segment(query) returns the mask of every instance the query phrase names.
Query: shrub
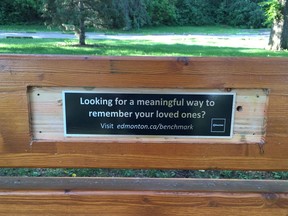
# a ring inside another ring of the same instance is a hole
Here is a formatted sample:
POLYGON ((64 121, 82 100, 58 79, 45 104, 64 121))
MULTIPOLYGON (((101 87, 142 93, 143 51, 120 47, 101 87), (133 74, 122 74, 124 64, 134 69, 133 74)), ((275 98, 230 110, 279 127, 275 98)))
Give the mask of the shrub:
POLYGON ((176 4, 177 0, 149 0, 146 2, 147 6, 148 13, 149 15, 151 20, 151 24, 156 26, 159 25, 175 25, 177 22, 177 13, 176 4))
POLYGON ((257 4, 257 1, 247 0, 229 0, 225 1, 221 1, 223 2, 220 4, 216 18, 217 23, 222 24, 226 24, 226 25, 242 27, 249 28, 256 28, 263 27, 265 22, 265 14, 263 10, 259 4, 257 4))
POLYGON ((178 0, 176 4, 177 12, 177 23, 180 25, 208 25, 215 24, 215 21, 213 13, 215 4, 213 4, 208 0, 178 0))
POLYGON ((0 23, 3 24, 15 24, 32 23, 39 22, 41 21, 40 8, 40 2, 36 0, 12 0, 14 1, 8 0, 1 0, 0 3, 0 23))

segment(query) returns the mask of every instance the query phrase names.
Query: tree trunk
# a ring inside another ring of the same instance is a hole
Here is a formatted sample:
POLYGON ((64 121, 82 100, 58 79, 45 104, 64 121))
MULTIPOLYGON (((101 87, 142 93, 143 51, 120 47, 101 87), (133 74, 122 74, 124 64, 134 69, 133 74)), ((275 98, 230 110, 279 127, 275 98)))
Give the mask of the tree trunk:
POLYGON ((272 25, 269 41, 268 48, 271 50, 277 51, 279 50, 288 49, 288 0, 279 0, 282 6, 281 15, 279 19, 274 20, 273 27, 272 25))
POLYGON ((85 23, 84 12, 85 12, 84 9, 83 1, 80 0, 79 3, 79 45, 86 45, 85 39, 86 39, 85 33, 86 29, 85 30, 85 25, 84 21, 85 23))
POLYGON ((86 41, 85 30, 86 32, 84 22, 83 22, 81 23, 80 23, 79 38, 79 44, 82 45, 86 45, 85 39, 86 41))

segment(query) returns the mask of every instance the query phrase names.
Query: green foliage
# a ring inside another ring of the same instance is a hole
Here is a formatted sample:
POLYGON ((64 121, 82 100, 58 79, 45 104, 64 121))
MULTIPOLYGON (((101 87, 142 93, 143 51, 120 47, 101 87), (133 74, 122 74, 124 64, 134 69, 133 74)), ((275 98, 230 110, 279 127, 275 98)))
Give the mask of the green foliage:
POLYGON ((78 36, 80 45, 86 45, 85 39, 86 27, 88 25, 96 25, 98 21, 98 16, 97 12, 99 11, 99 0, 42 0, 43 6, 43 15, 49 25, 57 25, 64 30, 74 31, 77 36, 78 36))
POLYGON ((202 25, 208 25, 221 24, 240 27, 257 28, 264 26, 265 18, 264 12, 259 4, 259 0, 190 0, 150 0, 148 11, 151 18, 151 25, 193 25, 197 26, 202 25))
POLYGON ((226 25, 242 27, 249 28, 258 28, 263 27, 263 25, 265 21, 265 17, 264 13, 262 9, 257 2, 254 2, 250 0, 228 0, 220 3, 218 11, 218 13, 216 16, 217 21, 216 22, 220 24, 226 24, 226 25))
POLYGON ((175 25, 193 25, 197 26, 202 25, 206 25, 221 24, 235 26, 254 28, 262 27, 265 20, 265 16, 263 8, 265 9, 269 19, 278 15, 279 8, 279 4, 277 0, 266 0, 261 7, 258 3, 264 0, 2 0, 0 3, 0 21, 2 24, 41 21, 40 17, 43 15, 46 23, 57 25, 67 24, 80 26, 80 21, 84 21, 86 26, 102 27, 109 29, 123 29, 127 30, 134 29, 138 29, 144 26, 159 26, 164 25, 168 26, 175 25))
POLYGON ((279 0, 267 0, 260 3, 260 4, 264 9, 267 20, 266 19, 266 24, 271 25, 274 21, 275 20, 281 20, 283 18, 282 9, 283 11, 283 6, 280 2, 279 0))
POLYGON ((57 25, 61 26, 63 24, 71 25, 80 26, 81 19, 84 18, 87 24, 96 22, 97 20, 97 10, 96 6, 97 0, 89 0, 91 1, 85 0, 80 1, 78 0, 42 0, 42 12, 47 24, 53 25, 57 25), (83 8, 84 9, 80 8, 80 2, 84 3, 83 4, 83 8))
POLYGON ((40 5, 38 0, 1 0, 0 3, 0 24, 14 24, 33 23, 37 23, 42 20, 41 19, 40 9, 40 5))
POLYGON ((177 14, 177 23, 180 25, 197 25, 195 26, 204 25, 210 25, 215 23, 214 16, 214 12, 216 8, 215 5, 215 1, 213 5, 209 0, 179 0, 176 2, 177 14))
POLYGON ((150 23, 150 18, 147 11, 147 7, 146 0, 107 0, 103 1, 99 1, 97 7, 101 9, 97 11, 99 20, 100 21, 96 27, 105 27, 109 29, 122 29, 127 30, 134 29, 138 29, 145 25, 150 23))
POLYGON ((152 25, 158 26, 161 25, 173 25, 177 23, 177 15, 176 0, 150 0, 147 3, 148 5, 147 9, 150 17, 151 17, 151 21, 152 25))
POLYGON ((127 22, 129 25, 126 24, 126 29, 138 29, 146 24, 148 24, 150 21, 147 11, 145 1, 143 0, 133 1, 135 0, 129 0, 126 7, 127 12, 122 15, 125 15, 127 22))

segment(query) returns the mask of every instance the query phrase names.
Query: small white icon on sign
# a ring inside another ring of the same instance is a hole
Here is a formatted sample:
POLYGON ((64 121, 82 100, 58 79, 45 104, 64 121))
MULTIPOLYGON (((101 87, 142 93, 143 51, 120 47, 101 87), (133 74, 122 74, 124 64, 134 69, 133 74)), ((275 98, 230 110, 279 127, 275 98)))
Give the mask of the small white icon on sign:
POLYGON ((225 133, 226 119, 224 118, 212 118, 211 121, 211 132, 225 133))

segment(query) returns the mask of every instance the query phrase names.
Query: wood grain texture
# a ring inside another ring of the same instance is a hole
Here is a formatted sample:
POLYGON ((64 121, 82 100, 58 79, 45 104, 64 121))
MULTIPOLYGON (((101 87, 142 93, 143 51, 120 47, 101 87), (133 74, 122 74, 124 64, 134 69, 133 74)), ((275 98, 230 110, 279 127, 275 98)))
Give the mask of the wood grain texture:
POLYGON ((141 191, 137 192, 125 192, 113 191, 109 192, 95 191, 37 191, 7 191, 0 193, 0 214, 7 215, 96 215, 111 216, 118 215, 132 216, 137 215, 141 216, 156 215, 181 216, 188 215, 205 216, 209 215, 218 216, 226 215, 245 216, 249 215, 258 216, 270 216, 272 215, 287 216, 287 195, 265 195, 250 193, 252 194, 224 193, 190 193, 180 192, 176 193, 170 192, 145 192, 141 191))
POLYGON ((0 177, 0 190, 7 190, 64 190, 69 191, 74 190, 107 191, 138 191, 187 192, 209 192, 244 193, 263 193, 271 194, 288 193, 288 181, 278 180, 240 180, 234 179, 230 180, 222 179, 202 179, 168 178, 129 178, 95 177, 81 177, 77 178, 73 177, 67 177, 63 178, 59 177, 0 177))
POLYGON ((288 201, 287 182, 279 181, 254 181, 220 180, 174 179, 136 179, 118 178, 115 179, 99 178, 17 178, 4 178, 0 179, 0 214, 11 215, 105 215, 109 216, 114 215, 181 215, 233 215, 240 216, 249 215, 275 215, 286 216, 288 212, 288 201), (280 190, 286 188, 283 192, 280 190))
POLYGON ((288 69, 288 60, 284 58, 213 58, 129 57, 95 57, 73 56, 1 55, 0 60, 0 167, 67 167, 138 168, 217 169, 275 170, 288 170, 288 69), (92 87, 99 88, 163 88, 184 90, 189 89, 266 89, 270 90, 267 117, 267 130, 265 142, 258 144, 251 144, 243 143, 238 145, 221 143, 178 143, 177 140, 161 143, 155 141, 149 142, 139 139, 131 141, 107 140, 89 141, 33 140, 32 131, 30 127, 30 108, 27 90, 36 87, 92 87))
MULTIPOLYGON (((266 118, 268 99, 267 91, 262 89, 256 89, 246 90, 248 89, 233 90, 231 91, 236 93, 235 115, 234 124, 234 130, 232 139, 223 139, 187 138, 162 136, 159 138, 148 138, 144 136, 125 137, 117 136, 112 136, 108 137, 98 136, 97 138, 87 136, 79 138, 65 137, 64 131, 62 91, 104 91, 126 92, 131 93, 131 91, 150 92, 152 89, 115 89, 83 88, 76 88, 68 87, 64 88, 50 87, 52 88, 44 87, 39 88, 30 88, 28 92, 29 98, 31 122, 31 130, 34 141, 84 141, 88 141, 98 143, 110 141, 120 142, 141 142, 149 143, 153 142, 157 143, 169 143, 173 142, 182 143, 227 143, 231 144, 252 143, 257 144, 264 142, 266 133, 266 118), (241 111, 237 111, 237 106, 241 106, 241 111)), ((199 92, 220 93, 224 91, 216 90, 200 90, 194 89, 183 92, 178 89, 158 89, 157 93, 165 92, 180 93, 191 92, 195 93, 199 92)), ((152 90, 154 93, 155 89, 152 90)))

